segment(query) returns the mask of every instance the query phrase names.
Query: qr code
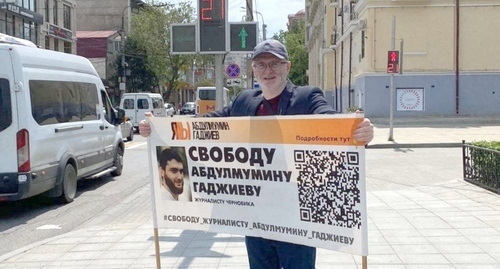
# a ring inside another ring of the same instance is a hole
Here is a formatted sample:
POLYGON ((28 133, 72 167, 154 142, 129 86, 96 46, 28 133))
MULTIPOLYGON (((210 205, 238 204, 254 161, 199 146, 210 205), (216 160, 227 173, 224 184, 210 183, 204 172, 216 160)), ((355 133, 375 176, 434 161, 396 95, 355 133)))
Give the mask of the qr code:
POLYGON ((358 207, 360 203, 360 190, 358 189, 359 179, 359 152, 330 151, 308 150, 295 150, 294 155, 295 167, 298 172, 298 176, 297 180, 300 212, 300 217, 302 221, 325 224, 335 226, 351 228, 356 227, 361 228, 361 213, 358 207))

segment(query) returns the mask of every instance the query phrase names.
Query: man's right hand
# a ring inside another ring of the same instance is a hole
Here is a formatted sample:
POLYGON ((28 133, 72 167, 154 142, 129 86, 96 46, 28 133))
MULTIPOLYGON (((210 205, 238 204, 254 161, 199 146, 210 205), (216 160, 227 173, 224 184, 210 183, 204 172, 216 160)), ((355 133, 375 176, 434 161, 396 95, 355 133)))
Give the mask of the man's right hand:
MULTIPOLYGON (((151 132, 151 128, 148 122, 144 119, 139 122, 139 134, 144 137, 148 137, 149 136, 151 132)), ((145 112, 145 116, 148 117, 153 117, 152 113, 150 112, 145 112)))

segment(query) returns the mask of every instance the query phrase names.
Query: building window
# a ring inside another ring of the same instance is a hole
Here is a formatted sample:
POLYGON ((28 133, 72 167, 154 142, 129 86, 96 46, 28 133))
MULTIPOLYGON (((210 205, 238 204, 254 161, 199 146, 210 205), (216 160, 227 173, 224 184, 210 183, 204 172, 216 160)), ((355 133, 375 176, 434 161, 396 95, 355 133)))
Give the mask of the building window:
POLYGON ((64 52, 67 53, 71 54, 72 52, 72 47, 70 42, 64 42, 64 52))
POLYGON ((49 36, 45 36, 45 49, 50 49, 50 38, 49 36))
POLYGON ((30 32, 31 25, 29 24, 33 23, 29 21, 25 21, 24 24, 24 36, 23 38, 27 40, 31 40, 31 30, 30 32))
POLYGON ((7 15, 5 12, 4 14, 0 14, 1 15, 3 15, 0 18, 0 33, 6 33, 7 29, 6 28, 6 19, 7 15))
POLYGON ((23 20, 18 17, 14 17, 14 25, 16 36, 16 37, 23 38, 24 38, 24 25, 23 20))
POLYGON ((59 51, 59 40, 58 39, 54 39, 54 51, 59 51))
POLYGON ((37 33, 38 24, 31 22, 30 23, 30 39, 34 44, 39 45, 38 38, 38 31, 37 33))
POLYGON ((50 22, 49 17, 49 0, 45 0, 45 20, 46 22, 50 22))
MULTIPOLYGON (((22 7, 26 8, 27 9, 32 11, 36 11, 35 0, 23 0, 22 2, 22 7)), ((17 4, 20 5, 21 3, 17 4)))
POLYGON ((114 48, 113 53, 119 53, 121 49, 121 41, 115 41, 113 42, 114 44, 114 48))
POLYGON ((67 29, 71 29, 71 10, 70 6, 64 5, 63 6, 63 27, 67 29))
POLYGON ((55 2, 54 0, 53 11, 53 23, 56 25, 58 25, 58 2, 55 2))
POLYGON ((6 34, 9 35, 14 36, 14 24, 13 19, 14 21, 14 16, 12 15, 7 15, 6 24, 6 34))

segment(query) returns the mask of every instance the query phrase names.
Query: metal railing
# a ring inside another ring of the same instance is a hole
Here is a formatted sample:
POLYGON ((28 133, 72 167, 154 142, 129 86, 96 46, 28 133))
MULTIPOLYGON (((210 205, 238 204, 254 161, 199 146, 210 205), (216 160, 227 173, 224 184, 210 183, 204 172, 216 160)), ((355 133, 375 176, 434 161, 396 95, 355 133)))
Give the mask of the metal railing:
POLYGON ((463 176, 465 181, 472 183, 481 187, 500 194, 500 151, 480 147, 468 144, 463 141, 462 151, 463 169, 463 176))

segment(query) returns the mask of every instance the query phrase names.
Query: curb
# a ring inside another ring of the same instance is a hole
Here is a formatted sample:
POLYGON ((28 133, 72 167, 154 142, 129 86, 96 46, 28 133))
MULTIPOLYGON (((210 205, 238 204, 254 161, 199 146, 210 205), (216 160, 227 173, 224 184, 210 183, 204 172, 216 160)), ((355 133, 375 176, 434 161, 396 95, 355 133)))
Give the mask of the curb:
POLYGON ((36 247, 40 246, 55 240, 61 237, 67 236, 70 233, 66 233, 60 235, 42 240, 31 244, 12 251, 0 256, 0 262, 4 262, 13 257, 19 254, 30 251, 31 250, 36 247))
POLYGON ((455 143, 452 142, 448 143, 400 143, 402 144, 394 143, 378 144, 368 145, 367 148, 370 149, 381 149, 402 148, 455 148, 459 147, 458 148, 462 147, 463 143, 455 143))
MULTIPOLYGON (((467 116, 457 117, 432 117, 429 116, 425 117, 397 117, 393 119, 393 123, 394 127, 399 127, 406 128, 411 127, 430 127, 441 126, 456 127, 457 125, 468 126, 498 126, 500 123, 500 119, 495 116, 473 116, 465 117, 467 116)), ((390 124, 390 119, 385 117, 368 117, 375 126, 379 128, 389 128, 390 124)))

